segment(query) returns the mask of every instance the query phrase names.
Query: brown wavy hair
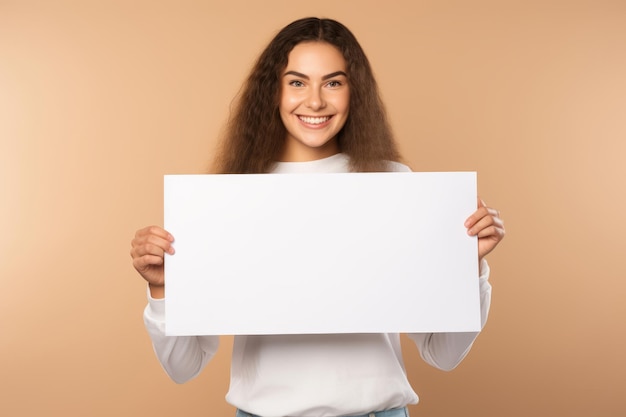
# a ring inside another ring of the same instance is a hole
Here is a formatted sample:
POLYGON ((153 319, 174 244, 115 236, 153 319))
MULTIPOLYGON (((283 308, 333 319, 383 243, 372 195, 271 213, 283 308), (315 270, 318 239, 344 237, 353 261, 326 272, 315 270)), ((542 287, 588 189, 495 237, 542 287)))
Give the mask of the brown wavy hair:
POLYGON ((346 62, 348 81, 350 89, 350 111, 347 121, 336 137, 340 151, 350 156, 351 171, 360 172, 386 171, 386 161, 398 161, 400 158, 370 64, 360 44, 347 27, 332 19, 304 18, 293 22, 282 29, 273 39, 259 57, 236 100, 216 157, 214 169, 220 173, 267 173, 281 154, 287 133, 279 115, 279 103, 281 91, 281 76, 287 65, 289 53, 299 43, 312 41, 325 42, 334 46, 340 50, 346 62))

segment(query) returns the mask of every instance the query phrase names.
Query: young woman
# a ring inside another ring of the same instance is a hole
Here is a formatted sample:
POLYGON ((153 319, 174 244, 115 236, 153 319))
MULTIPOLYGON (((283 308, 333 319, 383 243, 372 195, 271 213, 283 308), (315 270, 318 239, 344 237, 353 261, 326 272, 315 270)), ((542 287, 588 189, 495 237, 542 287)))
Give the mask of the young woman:
MULTIPOLYGON (((395 171, 409 171, 408 167, 398 162, 399 158, 369 62, 354 36, 344 25, 329 19, 306 18, 294 22, 282 29, 262 53, 245 84, 231 120, 216 162, 216 170, 221 173, 267 173, 395 171)), ((235 336, 228 401, 238 408, 238 416, 336 416, 375 415, 379 417, 407 416, 406 406, 417 402, 419 398, 408 383, 402 359, 399 334, 334 334, 329 335, 235 336)), ((163 259, 165 253, 174 254, 174 237, 157 225, 138 230, 132 242, 131 254, 134 266, 150 286, 149 301, 144 313, 145 324, 160 362, 173 380, 183 383, 197 375, 218 349, 218 336, 170 337, 164 335, 164 300, 163 259)), ((478 208, 465 222, 468 233, 478 237, 482 325, 486 323, 490 302, 489 268, 484 258, 504 237, 504 228, 498 212, 479 201, 478 208)), ((457 366, 471 348, 478 333, 409 334, 424 360, 437 368, 449 370, 457 366)))

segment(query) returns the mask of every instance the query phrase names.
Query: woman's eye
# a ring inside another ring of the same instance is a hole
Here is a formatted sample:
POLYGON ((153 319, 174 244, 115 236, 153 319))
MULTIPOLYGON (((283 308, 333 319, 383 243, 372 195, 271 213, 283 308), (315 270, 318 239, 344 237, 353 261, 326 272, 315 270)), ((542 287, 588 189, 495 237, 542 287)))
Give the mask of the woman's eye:
POLYGON ((332 88, 336 88, 342 85, 343 84, 339 81, 333 80, 334 81, 329 81, 327 85, 332 88))
POLYGON ((297 80, 294 80, 289 82, 289 85, 296 87, 302 87, 304 85, 301 81, 297 80))

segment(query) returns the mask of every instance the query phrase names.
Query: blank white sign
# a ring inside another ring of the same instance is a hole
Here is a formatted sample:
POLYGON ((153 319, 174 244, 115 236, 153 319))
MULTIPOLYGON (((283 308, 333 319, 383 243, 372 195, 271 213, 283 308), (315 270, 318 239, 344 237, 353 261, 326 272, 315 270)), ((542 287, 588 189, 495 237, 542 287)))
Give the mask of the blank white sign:
POLYGON ((476 174, 472 172, 440 173, 264 174, 240 175, 167 175, 164 179, 164 226, 174 237, 176 254, 165 258, 166 301, 166 334, 173 335, 364 333, 395 332, 460 332, 480 330, 477 245, 476 238, 467 235, 464 221, 476 208, 476 174))

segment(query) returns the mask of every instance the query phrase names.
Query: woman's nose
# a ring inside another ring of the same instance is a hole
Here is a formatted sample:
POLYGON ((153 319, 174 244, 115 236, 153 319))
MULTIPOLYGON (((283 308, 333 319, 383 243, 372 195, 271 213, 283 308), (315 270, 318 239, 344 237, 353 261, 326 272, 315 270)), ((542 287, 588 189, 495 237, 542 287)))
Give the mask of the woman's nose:
POLYGON ((323 109, 326 105, 322 92, 316 88, 312 88, 307 98, 306 106, 313 110, 318 110, 323 109))

